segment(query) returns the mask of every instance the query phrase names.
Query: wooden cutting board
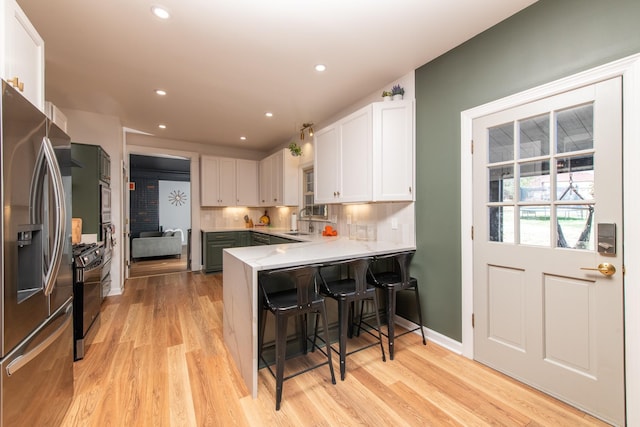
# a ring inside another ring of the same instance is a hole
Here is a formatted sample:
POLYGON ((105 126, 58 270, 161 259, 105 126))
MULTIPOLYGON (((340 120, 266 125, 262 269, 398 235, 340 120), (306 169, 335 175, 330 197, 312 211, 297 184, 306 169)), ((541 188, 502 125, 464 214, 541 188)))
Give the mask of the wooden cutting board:
POLYGON ((82 232, 82 219, 80 218, 72 218, 72 244, 77 244, 81 242, 82 232))

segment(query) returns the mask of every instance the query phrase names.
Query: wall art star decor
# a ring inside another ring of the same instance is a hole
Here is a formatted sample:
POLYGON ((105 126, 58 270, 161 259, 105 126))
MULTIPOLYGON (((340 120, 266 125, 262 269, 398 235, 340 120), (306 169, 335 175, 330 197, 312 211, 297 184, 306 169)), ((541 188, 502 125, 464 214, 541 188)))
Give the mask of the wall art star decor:
POLYGON ((187 195, 183 192, 179 190, 174 190, 169 193, 168 199, 171 204, 175 206, 181 206, 186 203, 187 199, 187 195))

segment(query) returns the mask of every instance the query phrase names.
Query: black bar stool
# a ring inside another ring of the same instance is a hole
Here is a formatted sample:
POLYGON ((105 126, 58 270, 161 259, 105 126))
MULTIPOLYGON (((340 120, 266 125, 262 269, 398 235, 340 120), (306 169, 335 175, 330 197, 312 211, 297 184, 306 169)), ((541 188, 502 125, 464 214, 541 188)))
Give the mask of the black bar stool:
MULTIPOLYGON (((375 258, 375 262, 382 262, 388 260, 392 260, 395 265, 393 269, 375 273, 370 270, 367 279, 370 284, 378 288, 386 290, 387 294, 387 334, 384 335, 388 337, 390 359, 394 360, 394 340, 396 338, 415 331, 420 330, 422 335, 423 343, 426 346, 426 339, 424 333, 417 278, 411 277, 409 269, 411 261, 416 251, 405 252, 380 256, 375 258), (419 321, 419 325, 396 336, 395 332, 396 298, 397 292, 403 290, 413 290, 415 293, 416 304, 419 321)), ((368 324, 362 320, 362 309, 358 328, 358 332, 362 323, 368 324)))
MULTIPOLYGON (((349 260, 323 265, 320 269, 320 293, 337 301, 338 305, 339 327, 339 347, 341 380, 344 380, 346 371, 346 356, 379 344, 382 352, 382 360, 386 361, 381 331, 380 320, 378 312, 378 303, 375 288, 367 285, 366 276, 368 268, 372 258, 361 258, 353 260, 349 260), (378 341, 359 348, 347 353, 347 336, 351 337, 354 325, 353 316, 354 303, 365 300, 373 300, 375 306, 378 329, 377 336, 368 331, 372 336, 376 337, 378 341), (339 278, 327 281, 323 276, 322 271, 330 267, 339 267, 347 265, 350 274, 348 278, 339 278)), ((316 337, 317 335, 317 321, 316 323, 316 337)))
MULTIPOLYGON (((328 332, 328 323, 324 298, 316 292, 315 283, 318 266, 304 266, 261 272, 259 276, 259 284, 262 291, 262 309, 261 330, 259 336, 259 347, 260 357, 276 380, 276 410, 280 409, 284 381, 321 366, 329 365, 332 384, 336 383, 331 357, 331 349, 328 344, 325 351, 320 349, 327 357, 326 361, 304 369, 284 378, 284 366, 286 357, 287 337, 287 323, 291 316, 302 317, 302 332, 304 345, 303 350, 306 355, 306 343, 308 338, 306 332, 306 318, 308 313, 316 313, 322 317, 325 333, 326 342, 329 343, 328 332), (276 321, 275 334, 275 357, 276 373, 264 359, 262 353, 267 311, 273 313, 276 321)), ((313 350, 315 349, 315 340, 313 350)))

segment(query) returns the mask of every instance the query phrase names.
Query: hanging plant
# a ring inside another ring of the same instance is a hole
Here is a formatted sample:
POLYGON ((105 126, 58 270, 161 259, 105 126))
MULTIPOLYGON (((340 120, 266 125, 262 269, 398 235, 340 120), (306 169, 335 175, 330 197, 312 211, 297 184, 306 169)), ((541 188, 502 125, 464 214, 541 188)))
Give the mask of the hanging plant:
POLYGON ((291 153, 291 155, 295 157, 303 155, 302 154, 302 148, 295 142, 291 142, 288 147, 291 153))

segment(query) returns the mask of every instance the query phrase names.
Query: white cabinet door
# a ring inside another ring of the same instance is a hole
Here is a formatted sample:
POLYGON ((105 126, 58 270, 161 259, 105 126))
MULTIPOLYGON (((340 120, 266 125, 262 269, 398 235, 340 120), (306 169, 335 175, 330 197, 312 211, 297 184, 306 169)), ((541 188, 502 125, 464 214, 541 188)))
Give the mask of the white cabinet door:
POLYGON ((241 206, 259 206, 258 175, 258 161, 236 159, 236 205, 241 206))
POLYGON ((338 195, 341 190, 339 183, 341 171, 339 162, 340 138, 340 134, 338 125, 334 124, 315 133, 314 138, 314 172, 315 176, 314 185, 314 196, 316 203, 336 203, 338 195))
POLYGON ((219 169, 220 173, 218 182, 219 184, 220 204, 223 206, 236 206, 236 159, 220 158, 219 169))
POLYGON ((272 177, 272 168, 273 160, 270 156, 260 161, 259 168, 259 174, 260 180, 259 184, 260 204, 262 206, 272 206, 272 183, 271 185, 272 177))
POLYGON ((27 99, 44 112, 44 63, 45 59, 44 48, 44 42, 15 0, 0 0, 2 17, 0 21, 3 25, 1 29, 0 72, 2 78, 6 81, 14 80, 13 84, 27 99))
POLYGON ((219 175, 220 173, 219 158, 203 156, 201 156, 200 169, 201 180, 200 184, 201 192, 201 206, 221 206, 221 200, 219 192, 219 175))
POLYGON ((382 102, 373 104, 373 201, 415 201, 415 180, 414 155, 415 151, 414 122, 414 100, 382 102))
POLYGON ((296 206, 298 203, 298 190, 299 182, 297 160, 290 155, 288 149, 283 149, 269 156, 261 161, 259 165, 260 183, 260 206, 296 206))
POLYGON ((314 158, 315 186, 314 192, 315 200, 320 203, 363 202, 372 201, 371 118, 372 107, 368 106, 346 117, 335 124, 323 129, 316 133, 314 146, 315 154, 314 158))
POLYGON ((341 139, 340 143, 341 169, 341 189, 339 197, 339 202, 366 202, 372 200, 372 108, 368 106, 359 110, 340 121, 341 139))
POLYGON ((271 174, 271 198, 273 205, 279 206, 283 204, 283 154, 281 151, 270 156, 272 169, 271 174))
POLYGON ((236 159, 203 156, 201 158, 201 206, 236 206, 236 159))
POLYGON ((284 149, 279 153, 282 160, 282 198, 281 205, 286 206, 298 206, 300 201, 299 200, 301 181, 299 167, 299 157, 293 157, 288 149, 284 149))

